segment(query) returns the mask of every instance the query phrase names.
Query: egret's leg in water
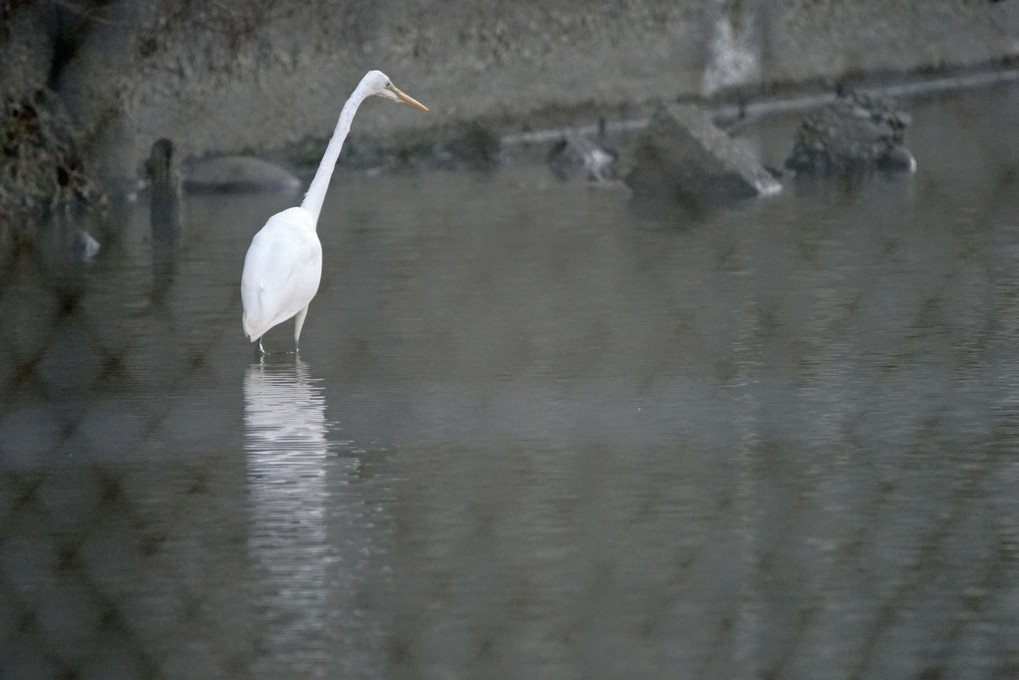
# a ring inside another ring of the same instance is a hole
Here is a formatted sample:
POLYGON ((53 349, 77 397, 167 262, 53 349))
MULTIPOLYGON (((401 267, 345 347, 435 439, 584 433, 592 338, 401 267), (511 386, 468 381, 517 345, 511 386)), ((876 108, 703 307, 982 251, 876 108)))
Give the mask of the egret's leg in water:
POLYGON ((307 306, 300 311, 299 311, 295 317, 295 329, 294 342, 295 354, 299 352, 299 339, 304 322, 308 312, 309 307, 307 306))

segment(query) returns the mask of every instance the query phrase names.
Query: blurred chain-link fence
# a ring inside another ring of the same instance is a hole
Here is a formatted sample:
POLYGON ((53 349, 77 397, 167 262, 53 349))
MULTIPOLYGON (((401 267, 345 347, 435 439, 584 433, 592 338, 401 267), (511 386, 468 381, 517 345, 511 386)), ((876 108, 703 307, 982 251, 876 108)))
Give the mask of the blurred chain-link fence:
POLYGON ((8 240, 0 284, 0 678, 407 677, 1017 678, 1019 662, 1019 216, 1015 87, 990 91, 916 102, 910 138, 920 166, 916 175, 789 183, 781 197, 697 214, 668 209, 646 216, 615 193, 555 182, 543 167, 504 168, 492 174, 432 173, 345 177, 324 213, 325 273, 302 340, 302 359, 288 355, 289 325, 268 337, 269 360, 255 363, 240 330, 237 278, 254 227, 289 200, 277 197, 189 197, 181 239, 168 247, 152 234, 145 202, 88 264, 43 243, 49 226, 39 225, 34 242, 8 240))

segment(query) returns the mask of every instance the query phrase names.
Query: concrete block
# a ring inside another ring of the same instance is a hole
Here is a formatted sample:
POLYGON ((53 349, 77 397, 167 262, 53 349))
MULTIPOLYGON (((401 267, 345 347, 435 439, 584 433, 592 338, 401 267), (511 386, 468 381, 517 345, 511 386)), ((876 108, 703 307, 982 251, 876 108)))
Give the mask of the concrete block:
POLYGON ((781 190, 781 185, 756 159, 751 153, 714 124, 708 115, 695 106, 670 104, 659 109, 638 142, 632 170, 623 179, 637 197, 691 198, 714 202, 772 194, 781 190))

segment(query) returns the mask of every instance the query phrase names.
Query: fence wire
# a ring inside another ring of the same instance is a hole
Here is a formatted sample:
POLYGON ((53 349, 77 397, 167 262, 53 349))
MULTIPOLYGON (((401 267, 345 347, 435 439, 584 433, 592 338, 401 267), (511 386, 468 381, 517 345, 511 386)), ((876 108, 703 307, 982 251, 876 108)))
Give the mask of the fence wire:
POLYGON ((149 233, 145 205, 90 264, 68 260, 41 242, 8 242, 0 298, 0 678, 464 677, 518 678, 1019 678, 1019 277, 1015 139, 995 145, 992 124, 970 100, 949 100, 936 132, 917 132, 921 169, 908 192, 884 193, 885 177, 798 187, 759 207, 694 216, 684 228, 616 209, 618 196, 525 184, 528 200, 510 180, 453 174, 363 180, 338 200, 354 201, 343 234, 322 234, 331 262, 308 321, 305 360, 285 353, 288 331, 271 338, 269 359, 257 363, 240 333, 237 276, 250 229, 225 226, 238 206, 265 215, 275 199, 194 198, 188 234, 167 259, 149 233), (965 152, 987 161, 963 178, 939 155, 965 152), (395 193, 414 203, 414 213, 377 213, 377 198, 395 193), (933 143, 949 129, 965 139, 933 143), (495 211, 486 195, 509 194, 495 211))

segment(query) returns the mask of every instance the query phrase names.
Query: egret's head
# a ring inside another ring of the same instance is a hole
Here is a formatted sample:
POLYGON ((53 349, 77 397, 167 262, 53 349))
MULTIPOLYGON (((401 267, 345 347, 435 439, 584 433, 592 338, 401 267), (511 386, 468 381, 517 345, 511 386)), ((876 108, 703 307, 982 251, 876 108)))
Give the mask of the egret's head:
POLYGON ((384 73, 377 71, 370 71, 366 77, 369 86, 368 91, 370 95, 375 95, 402 102, 424 111, 429 111, 426 107, 416 100, 408 95, 404 93, 395 86, 384 73))

